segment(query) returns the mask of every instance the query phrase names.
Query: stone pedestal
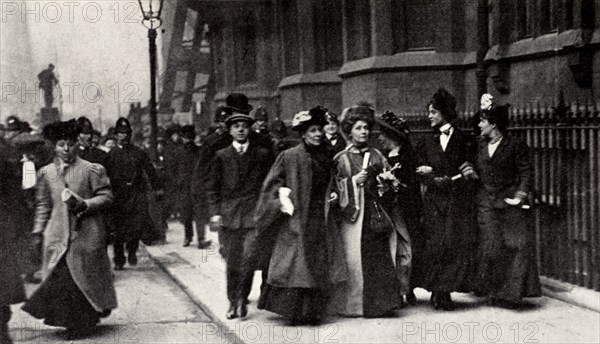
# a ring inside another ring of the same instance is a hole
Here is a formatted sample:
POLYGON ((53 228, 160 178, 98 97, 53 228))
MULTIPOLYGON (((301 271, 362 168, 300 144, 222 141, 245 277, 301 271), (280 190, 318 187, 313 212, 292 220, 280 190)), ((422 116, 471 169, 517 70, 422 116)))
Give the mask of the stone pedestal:
POLYGON ((46 125, 53 122, 60 121, 61 119, 60 114, 58 110, 58 108, 52 107, 53 108, 49 108, 43 107, 45 108, 41 108, 40 119, 40 128, 42 128, 46 125))

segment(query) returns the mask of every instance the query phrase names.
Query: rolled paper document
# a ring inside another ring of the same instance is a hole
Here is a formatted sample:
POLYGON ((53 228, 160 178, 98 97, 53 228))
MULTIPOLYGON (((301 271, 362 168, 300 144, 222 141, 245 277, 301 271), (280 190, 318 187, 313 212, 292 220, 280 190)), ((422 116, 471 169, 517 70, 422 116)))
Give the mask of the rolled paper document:
POLYGON ((370 152, 366 152, 363 159, 362 169, 365 170, 366 170, 369 164, 370 154, 370 152))
POLYGON ((458 174, 454 176, 450 179, 453 181, 455 181, 462 178, 462 174, 458 174))
POLYGON ((27 159, 27 160, 23 162, 22 169, 22 189, 29 189, 35 186, 36 184, 36 173, 35 166, 34 162, 31 161, 27 159))

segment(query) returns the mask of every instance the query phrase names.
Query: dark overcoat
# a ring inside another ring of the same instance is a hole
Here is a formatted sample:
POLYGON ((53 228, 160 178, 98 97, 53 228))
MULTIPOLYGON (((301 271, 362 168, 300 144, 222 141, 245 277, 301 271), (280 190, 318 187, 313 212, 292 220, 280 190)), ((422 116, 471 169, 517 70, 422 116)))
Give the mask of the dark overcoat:
POLYGON ((62 174, 58 163, 52 163, 39 170, 38 177, 34 233, 44 233, 42 273, 45 283, 60 260, 64 258, 74 281, 93 307, 99 312, 115 308, 117 304, 108 254, 106 250, 106 237, 105 224, 102 217, 102 211, 111 205, 113 198, 110 182, 103 166, 77 158, 73 163, 67 166, 62 174), (88 209, 78 218, 69 211, 61 196, 66 187, 84 199, 88 209))
POLYGON ((148 204, 146 174, 154 190, 162 188, 162 184, 157 175, 155 169, 146 153, 141 149, 130 144, 119 147, 115 147, 109 152, 106 167, 111 183, 115 198, 112 210, 116 235, 120 240, 132 240, 141 238, 147 226, 151 221, 148 204))
MULTIPOLYGON (((258 242, 268 242, 268 237, 276 237, 269 266, 268 283, 273 286, 285 288, 322 288, 327 285, 346 280, 347 270, 339 235, 339 228, 334 221, 329 221, 329 204, 325 199, 325 222, 322 226, 327 226, 326 246, 329 253, 328 262, 328 281, 315 281, 307 263, 307 256, 312 253, 304 241, 304 233, 308 223, 311 196, 312 176, 311 159, 303 143, 282 152, 277 158, 263 184, 259 201, 256 210, 256 226, 258 230, 258 242), (278 193, 280 187, 285 187, 291 189, 290 199, 295 208, 292 216, 284 214, 280 211, 281 204, 278 193)), ((331 192, 325 192, 326 199, 331 192)))
POLYGON ((473 271, 473 254, 477 241, 475 197, 476 187, 474 183, 463 178, 440 185, 434 182, 435 177, 452 177, 460 174, 460 166, 466 162, 473 162, 476 148, 475 141, 471 136, 455 128, 445 151, 441 147, 439 133, 423 139, 417 146, 418 166, 430 166, 434 169, 432 173, 421 178, 421 182, 426 186, 423 203, 424 249, 420 257, 419 271, 414 272, 422 278, 421 286, 431 291, 441 292, 470 291, 470 281, 473 271))
POLYGON ((481 183, 477 197, 480 234, 480 251, 477 284, 478 291, 492 294, 492 296, 512 301, 519 301, 521 297, 541 296, 541 291, 535 251, 534 229, 531 222, 531 211, 508 205, 503 199, 513 198, 517 192, 531 193, 532 185, 532 170, 529 158, 529 149, 523 141, 505 135, 500 142, 494 154, 490 158, 487 141, 480 141, 476 167, 481 183))
POLYGON ((254 212, 263 182, 273 162, 272 152, 267 149, 260 147, 250 141, 248 149, 243 155, 239 154, 232 145, 218 151, 211 163, 207 187, 207 192, 210 216, 221 215, 223 219, 223 226, 230 229, 255 228, 254 212))
POLYGON ((25 201, 21 196, 21 190, 20 189, 21 181, 19 172, 21 167, 17 160, 12 162, 10 158, 10 146, 0 139, 0 306, 12 304, 20 302, 25 299, 25 293, 21 281, 18 255, 21 250, 19 250, 18 239, 19 235, 26 230, 22 226, 22 213, 26 206, 25 201))

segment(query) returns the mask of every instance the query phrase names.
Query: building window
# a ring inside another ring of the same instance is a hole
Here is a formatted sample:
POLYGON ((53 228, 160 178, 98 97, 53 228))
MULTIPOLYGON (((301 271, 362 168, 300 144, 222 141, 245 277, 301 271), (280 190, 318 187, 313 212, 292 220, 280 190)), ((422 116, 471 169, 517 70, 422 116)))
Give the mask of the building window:
POLYGON ((250 14, 244 19, 242 23, 235 28, 234 42, 235 66, 235 75, 236 85, 239 85, 254 82, 256 81, 256 23, 252 14, 250 14))
POLYGON ((371 13, 370 6, 370 0, 346 0, 345 15, 347 19, 346 32, 347 30, 348 60, 355 60, 365 58, 371 56, 371 22, 370 17, 371 13))
POLYGON ((439 11, 440 1, 432 0, 393 0, 391 6, 393 18, 399 18, 392 28, 394 43, 394 53, 398 53, 409 50, 427 50, 436 49, 438 20, 448 20, 448 17, 441 17, 436 15, 439 11))
POLYGON ((316 71, 320 71, 332 69, 339 69, 343 63, 342 10, 342 0, 322 0, 314 2, 313 16, 314 28, 315 53, 316 71))
POLYGON ((558 31, 571 29, 573 25, 573 0, 513 0, 516 10, 515 26, 518 33, 517 35, 519 39, 536 36, 558 31))
POLYGON ((185 47, 190 47, 194 45, 194 40, 196 36, 197 28, 198 15, 197 11, 193 10, 188 7, 187 10, 182 40, 181 44, 185 47))
POLYGON ((433 0, 409 0, 405 1, 405 11, 407 46, 407 50, 435 49, 437 38, 437 20, 449 20, 438 14, 439 5, 439 1, 433 0))

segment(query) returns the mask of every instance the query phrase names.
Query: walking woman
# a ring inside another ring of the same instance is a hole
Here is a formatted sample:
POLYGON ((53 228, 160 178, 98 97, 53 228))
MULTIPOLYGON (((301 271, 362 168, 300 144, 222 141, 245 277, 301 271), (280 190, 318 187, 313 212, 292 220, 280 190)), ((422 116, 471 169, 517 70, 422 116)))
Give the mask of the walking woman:
POLYGON ((420 257, 419 267, 422 287, 432 292, 431 302, 435 309, 453 310, 455 306, 450 297, 451 292, 470 292, 470 281, 473 270, 473 259, 472 255, 476 242, 475 201, 475 183, 462 176, 461 171, 466 166, 471 166, 474 158, 475 142, 473 138, 452 125, 452 122, 457 118, 456 107, 456 99, 444 89, 439 89, 433 96, 428 106, 429 119, 435 134, 421 141, 417 150, 419 161, 417 172, 426 188, 424 195, 423 220, 425 239, 425 246, 420 257))
POLYGON ((406 121, 391 112, 385 112, 381 119, 377 119, 380 131, 379 141, 394 175, 399 183, 396 194, 394 207, 400 213, 398 225, 403 226, 409 233, 409 240, 398 235, 396 245, 400 246, 409 244, 409 248, 412 253, 411 267, 396 265, 402 285, 409 284, 411 289, 404 291, 403 305, 416 305, 416 297, 413 291, 414 288, 420 286, 420 272, 418 266, 418 257, 423 249, 423 234, 421 228, 422 199, 420 193, 420 185, 416 171, 418 159, 409 138, 409 129, 406 121), (409 282, 405 281, 406 278, 410 278, 409 282))
MULTIPOLYGON (((393 311, 401 306, 400 302, 402 289, 406 290, 409 285, 401 286, 398 282, 394 261, 397 255, 391 252, 390 243, 393 231, 402 229, 396 226, 390 215, 391 209, 385 209, 384 205, 393 204, 394 193, 389 181, 384 180, 384 168, 390 170, 385 158, 380 151, 370 146, 369 141, 374 121, 374 111, 367 104, 354 106, 345 110, 341 117, 342 133, 348 137, 350 145, 344 150, 337 154, 334 160, 336 164, 336 182, 338 191, 341 217, 341 239, 348 268, 348 282, 336 290, 334 305, 338 314, 345 316, 356 316, 373 317, 394 315, 393 311)), ((407 266, 410 264, 410 252, 403 252, 404 256, 398 258, 396 264, 407 266)), ((398 232, 403 237, 409 236, 404 232, 398 232)))
POLYGON ((101 165, 91 163, 77 157, 77 139, 80 128, 74 120, 66 122, 56 122, 45 127, 43 136, 54 144, 55 160, 40 170, 38 178, 35 219, 33 232, 36 236, 36 242, 43 245, 43 282, 22 308, 35 317, 44 320, 45 324, 67 328, 67 335, 72 338, 87 334, 96 326, 100 317, 107 316, 117 304, 106 246, 107 237, 101 211, 111 204, 113 199, 110 185, 105 169, 101 165))
MULTIPOLYGON (((331 150, 322 143, 323 134, 323 126, 327 124, 325 116, 326 109, 318 106, 308 111, 302 111, 294 116, 292 129, 301 133, 302 140, 300 144, 281 153, 272 167, 263 184, 261 195, 257 208, 257 227, 259 231, 259 242, 268 242, 269 237, 275 238, 268 270, 268 283, 262 291, 259 307, 284 316, 294 323, 319 323, 323 317, 329 293, 333 285, 345 278, 345 267, 340 247, 336 249, 336 227, 328 227, 327 223, 332 165, 331 150)), ((271 250, 263 245, 258 245, 255 249, 260 251, 271 250)))
POLYGON ((508 308, 516 308, 524 297, 541 297, 540 284, 536 260, 534 232, 531 222, 531 210, 528 210, 527 198, 532 188, 532 170, 529 159, 529 149, 524 142, 508 135, 508 106, 495 105, 490 95, 486 94, 482 98, 482 108, 479 125, 482 139, 479 145, 477 160, 477 171, 482 185, 479 190, 477 198, 478 208, 478 218, 481 241, 480 245, 481 259, 479 263, 477 293, 489 296, 492 305, 508 308))

